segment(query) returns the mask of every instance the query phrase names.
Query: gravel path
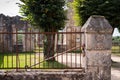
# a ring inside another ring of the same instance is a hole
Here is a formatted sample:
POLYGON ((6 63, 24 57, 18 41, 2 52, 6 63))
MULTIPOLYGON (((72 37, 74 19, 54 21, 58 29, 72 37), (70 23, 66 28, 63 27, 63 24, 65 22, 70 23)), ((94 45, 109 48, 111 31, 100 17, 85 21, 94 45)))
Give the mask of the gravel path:
MULTIPOLYGON (((120 80, 120 57, 113 55, 111 57, 114 62, 114 63, 112 63, 112 68, 111 68, 111 80, 120 80)), ((62 62, 63 64, 66 64, 66 62, 68 62, 68 64, 67 64, 69 66, 71 67, 72 64, 72 67, 75 67, 75 64, 74 64, 75 62, 79 62, 79 57, 77 56, 78 58, 74 57, 74 55, 72 55, 72 57, 70 57, 71 55, 68 54, 68 55, 58 56, 57 59, 59 62, 62 62), (66 59, 66 56, 67 56, 67 59, 66 59), (61 60, 64 59, 64 61, 61 60), (71 59, 72 58, 72 59, 71 59), (72 61, 71 61, 72 60, 72 61), (75 60, 76 60, 76 61, 75 60), (70 63, 69 63, 70 62, 70 63), (69 65, 68 64, 69 64, 69 65)), ((80 64, 79 63, 77 63, 77 65, 79 67, 80 64)), ((81 61, 82 61, 82 57, 81 57, 81 61)), ((78 54, 77 54, 78 55, 78 54)), ((82 63, 81 63, 82 64, 82 63)), ((83 65, 82 65, 83 66, 83 65)))
POLYGON ((114 61, 112 65, 113 65, 111 69, 111 80, 120 80, 120 57, 113 55, 111 56, 113 57, 111 57, 113 61, 114 61))

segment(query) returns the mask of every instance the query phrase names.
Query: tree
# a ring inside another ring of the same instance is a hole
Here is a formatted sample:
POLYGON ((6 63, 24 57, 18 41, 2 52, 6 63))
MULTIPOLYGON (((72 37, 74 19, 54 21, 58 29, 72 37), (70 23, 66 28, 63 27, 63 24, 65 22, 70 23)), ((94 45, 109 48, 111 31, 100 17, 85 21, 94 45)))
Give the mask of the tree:
POLYGON ((120 0, 74 0, 73 4, 75 11, 76 14, 75 18, 79 21, 78 24, 79 25, 81 25, 82 26, 87 20, 91 15, 100 15, 105 16, 106 20, 107 18, 108 20, 114 29, 116 26, 120 31, 120 24, 119 26, 120 22, 120 10, 119 12, 120 8, 120 0))
MULTIPOLYGON (((45 32, 57 32, 58 30, 63 28, 65 24, 66 17, 64 9, 65 1, 63 0, 21 0, 22 4, 20 4, 21 12, 22 15, 26 17, 24 19, 28 21, 33 25, 45 32)), ((55 34, 46 34, 45 37, 46 35, 46 39, 44 41, 44 54, 45 58, 48 58, 54 55, 55 51, 54 53, 54 48, 55 34)), ((51 59, 51 60, 55 60, 53 59, 55 58, 51 59)))
POLYGON ((112 41, 115 42, 119 42, 120 40, 120 36, 114 36, 116 37, 112 37, 112 41))

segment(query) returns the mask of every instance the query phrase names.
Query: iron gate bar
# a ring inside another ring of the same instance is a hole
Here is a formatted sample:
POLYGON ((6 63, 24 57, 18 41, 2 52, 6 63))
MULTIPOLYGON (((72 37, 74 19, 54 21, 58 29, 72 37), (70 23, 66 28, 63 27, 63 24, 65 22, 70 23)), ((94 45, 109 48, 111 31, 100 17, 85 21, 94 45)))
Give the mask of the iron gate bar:
POLYGON ((75 34, 81 33, 85 33, 83 32, 0 32, 0 34, 68 34, 75 33, 73 34, 77 33, 75 34))
POLYGON ((66 54, 66 52, 73 50, 77 49, 75 48, 80 48, 80 45, 79 47, 75 47, 66 51, 63 52, 58 54, 59 55, 55 55, 46 59, 43 59, 45 60, 38 62, 40 63, 37 63, 29 67, 28 68, 28 69, 39 64, 44 62, 45 61, 53 58, 61 55, 66 54))
MULTIPOLYGON (((7 59, 5 64, 4 60, 2 66, 4 67, 0 67, 2 69, 17 69, 15 70, 29 68, 42 69, 40 63, 44 62, 45 61, 50 59, 55 58, 58 60, 58 56, 62 55, 61 56, 62 60, 62 65, 63 63, 63 59, 64 61, 63 54, 66 54, 66 63, 64 64, 68 65, 68 63, 69 65, 68 60, 69 62, 68 57, 69 59, 67 51, 68 52, 73 50, 77 50, 77 48, 79 48, 80 50, 81 46, 81 42, 80 43, 78 47, 72 47, 74 48, 72 48, 67 50, 67 46, 65 46, 64 45, 64 41, 62 37, 62 44, 61 42, 62 46, 61 46, 62 48, 62 52, 60 53, 57 52, 56 55, 53 56, 43 60, 44 61, 40 61, 41 59, 42 53, 41 55, 41 51, 40 48, 38 52, 30 52, 30 56, 29 56, 26 54, 25 53, 24 60, 25 60, 24 63, 25 61, 24 65, 26 66, 21 67, 21 63, 20 56, 18 50, 18 34, 24 34, 22 35, 26 36, 30 35, 30 43, 29 41, 30 46, 30 50, 32 50, 32 40, 34 44, 35 49, 36 47, 35 45, 38 43, 34 40, 31 39, 33 39, 32 36, 35 37, 38 35, 38 36, 46 34, 56 34, 57 36, 58 37, 61 33, 62 35, 66 34, 75 35, 75 37, 76 37, 77 34, 81 37, 81 35, 83 32, 32 32, 30 29, 30 32, 18 32, 17 28, 16 31, 17 32, 0 32, 1 36, 2 34, 3 40, 3 44, 4 44, 6 43, 7 45, 7 47, 5 47, 5 45, 3 45, 3 49, 2 50, 3 54, 3 58, 5 54, 4 51, 5 53, 5 48, 8 49, 9 47, 9 43, 8 43, 9 41, 7 40, 7 44, 6 41, 5 43, 4 38, 7 33, 7 37, 10 33, 13 37, 14 36, 13 34, 17 35, 16 36, 16 42, 15 44, 17 45, 15 51, 16 52, 12 52, 12 56, 10 58, 8 54, 10 52, 7 52, 7 59), (34 58, 32 60, 32 53, 35 53, 33 54, 34 58), (40 60, 36 61, 37 57, 40 60), (13 54, 16 54, 16 58, 14 57, 15 55, 13 54), (16 63, 16 65, 14 65, 14 61, 16 63), (39 65, 39 67, 36 67, 36 65, 39 65), (65 52, 63 49, 65 47, 65 52), (9 63, 9 62, 11 62, 10 66, 9 63), (30 61, 30 62, 27 61, 31 60, 30 61), (13 60, 17 60, 15 61, 13 60), (36 55, 37 54, 39 55, 36 55), (31 59, 28 59, 29 58, 31 59), (12 61, 9 61, 10 60, 12 61)), ((71 67, 74 68, 78 68, 77 66, 78 66, 76 62, 77 62, 77 54, 75 54, 75 66, 72 65, 72 61, 71 63, 71 67)), ((24 46, 25 44, 24 50, 27 51, 27 39, 25 36, 25 41, 24 46)), ((55 61, 53 64, 52 62, 52 66, 54 69, 54 65, 56 68, 56 66, 59 67, 59 65, 55 65, 55 61)), ((79 68, 81 68, 81 52, 80 55, 80 66, 79 68)), ((58 40, 59 40, 57 37, 56 44, 57 46, 58 44, 58 40)), ((74 60, 72 58, 72 53, 70 53, 71 55, 71 59, 70 61, 74 60)), ((49 65, 46 67, 50 68, 49 63, 46 63, 49 65)), ((75 42, 75 46, 77 46, 76 40, 75 42)), ((12 40, 12 45, 14 45, 13 43, 15 42, 13 41, 12 40)), ((70 39, 74 38, 74 40, 77 38, 71 37, 73 38, 70 39)), ((41 40, 37 40, 40 42, 41 42, 41 40)), ((81 39, 80 37, 80 42, 81 40, 81 39)), ((67 44, 67 39, 66 42, 67 44)), ((42 65, 44 65, 43 63, 42 65)), ((65 68, 67 68, 66 66, 65 68)), ((13 48, 12 49, 13 51, 13 48)))

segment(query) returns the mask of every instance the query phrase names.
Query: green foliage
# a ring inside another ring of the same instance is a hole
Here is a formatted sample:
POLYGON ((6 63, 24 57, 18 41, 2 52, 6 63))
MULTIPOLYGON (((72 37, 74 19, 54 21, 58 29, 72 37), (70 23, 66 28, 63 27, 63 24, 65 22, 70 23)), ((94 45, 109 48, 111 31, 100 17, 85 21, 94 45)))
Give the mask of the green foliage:
POLYGON ((63 0, 19 0, 24 3, 22 4, 20 4, 21 12, 22 15, 25 16, 25 20, 28 20, 32 25, 36 26, 44 31, 48 32, 55 31, 56 31, 64 27, 66 18, 65 12, 63 6, 65 5, 65 1, 63 0))
POLYGON ((56 61, 46 61, 44 62, 43 63, 43 67, 46 68, 50 68, 48 69, 52 68, 50 69, 55 68, 59 69, 63 68, 67 68, 69 67, 65 65, 56 61))
MULTIPOLYGON (((19 68, 25 68, 25 65, 29 66, 27 67, 32 66, 29 64, 33 64, 32 65, 36 63, 35 61, 39 62, 44 60, 43 56, 38 56, 38 57, 34 54, 36 53, 30 52, 21 52, 23 53, 18 53, 19 55, 19 68), (27 55, 27 59, 26 57, 27 55), (31 60, 32 59, 34 60, 31 60)), ((0 53, 0 69, 3 68, 1 69, 6 68, 16 68, 17 64, 16 66, 16 62, 17 56, 16 58, 16 53, 0 53)), ((59 68, 57 69, 61 68, 59 69, 63 68, 67 68, 67 66, 60 63, 56 61, 49 62, 45 61, 44 62, 33 67, 31 68, 42 68, 40 69, 45 68, 59 68)))
POLYGON ((116 36, 112 38, 112 41, 115 42, 120 42, 120 36, 116 36))
POLYGON ((74 0, 73 4, 76 15, 75 19, 76 18, 78 21, 79 19, 78 25, 81 25, 82 26, 91 15, 100 15, 105 16, 106 20, 107 18, 108 20, 113 27, 114 29, 114 27, 118 27, 120 30, 120 24, 119 26, 120 22, 120 10, 119 12, 120 8, 120 0, 74 0))
MULTIPOLYGON (((24 3, 20 4, 21 9, 21 13, 24 17, 25 15, 25 20, 29 21, 30 23, 38 28, 42 31, 47 32, 57 32, 58 30, 63 28, 65 24, 66 17, 64 8, 65 2, 64 0, 19 0, 24 3)), ((48 58, 54 55, 54 51, 53 51, 54 49, 55 34, 52 34, 48 36, 46 35, 45 34, 46 38, 46 42, 44 44, 44 57, 47 58, 48 58), (51 50, 52 48, 53 50, 51 50)))

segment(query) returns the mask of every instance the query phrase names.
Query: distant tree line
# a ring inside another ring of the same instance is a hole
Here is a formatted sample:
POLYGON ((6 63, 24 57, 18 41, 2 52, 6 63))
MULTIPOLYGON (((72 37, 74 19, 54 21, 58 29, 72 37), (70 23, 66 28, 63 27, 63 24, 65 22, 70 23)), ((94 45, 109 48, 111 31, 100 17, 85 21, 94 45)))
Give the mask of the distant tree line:
POLYGON ((105 16, 105 18, 109 21, 113 28, 113 29, 117 27, 120 32, 120 0, 74 0, 73 7, 74 5, 75 14, 75 18, 78 25, 81 26, 84 24, 91 15, 100 15, 105 16))
POLYGON ((119 42, 120 40, 120 36, 116 36, 112 38, 112 41, 115 42, 119 42))

